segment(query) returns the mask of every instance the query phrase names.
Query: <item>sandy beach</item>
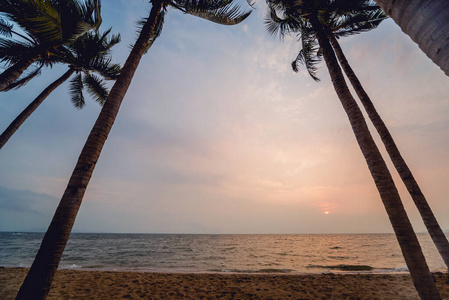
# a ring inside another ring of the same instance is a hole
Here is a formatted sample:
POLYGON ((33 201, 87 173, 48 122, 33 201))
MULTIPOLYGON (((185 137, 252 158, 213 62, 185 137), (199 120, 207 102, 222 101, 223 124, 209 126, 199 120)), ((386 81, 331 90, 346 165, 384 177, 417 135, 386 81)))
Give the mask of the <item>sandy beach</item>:
MULTIPOLYGON (((321 274, 299 275, 255 274, 153 273, 96 271, 58 270, 48 299, 367 299, 419 299, 408 274, 321 274)), ((26 274, 27 269, 19 268, 0 268, 0 299, 13 299, 20 285, 26 274)), ((442 297, 448 299, 449 295, 448 273, 435 273, 435 278, 442 297)))

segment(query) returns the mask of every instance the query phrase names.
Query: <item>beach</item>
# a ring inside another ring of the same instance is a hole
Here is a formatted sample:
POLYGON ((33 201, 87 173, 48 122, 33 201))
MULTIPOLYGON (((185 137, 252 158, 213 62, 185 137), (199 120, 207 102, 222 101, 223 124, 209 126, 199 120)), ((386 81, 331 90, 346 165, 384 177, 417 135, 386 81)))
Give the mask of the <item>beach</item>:
MULTIPOLYGON (((309 274, 305 275, 283 274, 239 274, 231 273, 227 274, 209 273, 163 273, 63 270, 58 270, 51 289, 48 299, 222 299, 419 299, 408 274, 374 274, 370 273, 348 274, 309 274)), ((0 268, 0 299, 14 299, 16 293, 28 270, 24 268, 0 268)), ((435 278, 442 298, 449 299, 449 278, 447 273, 434 273, 435 278)))

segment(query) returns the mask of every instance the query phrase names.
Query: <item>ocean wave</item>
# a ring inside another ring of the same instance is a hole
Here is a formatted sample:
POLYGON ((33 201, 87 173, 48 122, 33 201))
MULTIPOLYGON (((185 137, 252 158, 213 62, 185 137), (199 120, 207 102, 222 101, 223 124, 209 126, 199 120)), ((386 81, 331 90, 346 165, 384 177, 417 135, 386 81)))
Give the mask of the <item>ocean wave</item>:
POLYGON ((291 269, 281 269, 269 268, 265 268, 263 269, 254 270, 242 269, 209 269, 208 271, 212 272, 223 273, 250 273, 248 274, 257 273, 289 273, 295 271, 291 269))
POLYGON ((63 265, 62 264, 61 269, 81 269, 82 267, 82 266, 75 264, 72 264, 68 265, 63 265))
MULTIPOLYGON (((291 270, 295 273, 352 272, 408 272, 394 235, 291 235, 287 236, 273 235, 229 235, 215 236, 193 235, 145 235, 123 234, 78 234, 74 233, 70 239, 61 261, 61 266, 67 269, 98 269, 140 270, 176 272, 195 272, 286 273, 291 270), (282 244, 274 244, 282 240, 282 244), (386 245, 379 249, 380 244, 386 245)), ((0 232, 0 266, 29 267, 33 261, 43 236, 41 233, 28 233, 15 236, 10 232, 0 232)), ((430 238, 426 238, 423 248, 429 255, 429 266, 432 271, 444 269, 445 265, 435 248, 430 238)))
POLYGON ((351 258, 347 256, 346 256, 328 256, 328 258, 333 259, 346 260, 351 258))
POLYGON ((371 271, 375 268, 374 267, 367 265, 352 265, 341 264, 337 265, 310 265, 306 267, 309 268, 318 268, 329 269, 333 270, 334 269, 342 271, 371 271))
POLYGON ((408 272, 409 270, 407 266, 405 265, 402 266, 394 269, 393 272, 408 272))

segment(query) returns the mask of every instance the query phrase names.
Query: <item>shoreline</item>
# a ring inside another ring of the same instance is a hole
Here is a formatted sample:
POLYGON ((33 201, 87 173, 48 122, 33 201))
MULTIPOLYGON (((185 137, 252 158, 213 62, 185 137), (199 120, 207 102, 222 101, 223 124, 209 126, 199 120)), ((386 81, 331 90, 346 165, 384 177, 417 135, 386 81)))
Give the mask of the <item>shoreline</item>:
MULTIPOLYGON (((176 274, 220 274, 243 275, 291 275, 296 276, 319 275, 324 275, 328 274, 341 275, 374 274, 380 275, 384 274, 389 275, 405 275, 409 274, 409 271, 405 269, 382 269, 378 268, 368 269, 362 269, 366 266, 354 265, 344 265, 328 267, 322 267, 322 269, 328 268, 328 270, 311 272, 288 269, 274 269, 246 270, 223 269, 223 270, 216 269, 200 270, 181 269, 167 268, 166 269, 160 268, 140 268, 118 267, 92 267, 70 266, 63 266, 59 265, 58 271, 103 272, 134 273, 176 274), (363 268, 356 269, 361 266, 363 268), (356 267, 353 269, 350 267, 356 267)), ((28 270, 31 266, 0 265, 0 269, 24 269, 28 270)), ((439 273, 445 273, 446 269, 435 269, 430 271, 432 274, 439 273)))
MULTIPOLYGON (((338 299, 419 299, 409 274, 405 273, 398 274, 384 273, 332 273, 310 274, 262 273, 208 273, 138 272, 78 270, 63 269, 57 271, 48 299, 120 299, 124 298, 135 299, 214 299, 218 298, 227 299, 338 299)), ((0 299, 13 299, 28 270, 24 268, 14 268, 0 267, 0 299)), ((434 276, 442 298, 449 298, 449 277, 448 273, 435 272, 434 276)))

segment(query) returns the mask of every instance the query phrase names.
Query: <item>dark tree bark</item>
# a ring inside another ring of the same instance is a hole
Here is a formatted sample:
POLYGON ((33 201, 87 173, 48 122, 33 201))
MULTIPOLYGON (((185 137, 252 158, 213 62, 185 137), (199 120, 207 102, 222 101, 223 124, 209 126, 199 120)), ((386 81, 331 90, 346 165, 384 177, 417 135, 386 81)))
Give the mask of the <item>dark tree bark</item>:
POLYGON ((162 0, 153 0, 150 14, 124 65, 120 75, 113 87, 87 140, 76 165, 68 184, 34 261, 15 299, 45 299, 48 293, 70 234, 85 192, 105 142, 112 127, 123 99, 128 89, 134 74, 142 57, 145 52, 148 41, 152 33, 162 8, 162 0))
POLYGON ((39 106, 48 96, 52 92, 63 83, 74 73, 74 69, 70 69, 59 78, 48 86, 44 91, 39 94, 38 97, 29 104, 14 120, 0 136, 0 150, 11 137, 19 128, 26 120, 39 106))
POLYGON ((403 32, 407 34, 433 62, 441 68, 445 74, 449 76, 449 1, 445 0, 375 0, 382 9, 399 25, 403 32))
POLYGON ((344 77, 327 36, 317 16, 311 16, 310 21, 317 38, 335 90, 349 119, 357 141, 367 163, 369 169, 376 185, 398 241, 405 260, 419 295, 423 299, 433 299, 437 300, 441 299, 429 269, 415 233, 409 220, 401 200, 390 173, 385 162, 370 133, 362 113, 355 100, 352 96, 346 84, 344 77))
POLYGON ((11 66, 2 73, 0 75, 0 91, 4 91, 11 84, 20 77, 23 72, 33 63, 37 60, 37 56, 33 58, 23 59, 16 63, 11 66))
POLYGON ((426 199, 412 173, 402 156, 388 129, 375 108, 371 100, 353 71, 346 58, 338 42, 331 33, 328 37, 340 63, 344 71, 351 83, 366 111, 369 117, 380 136, 391 159, 413 200, 434 243, 447 267, 449 268, 449 243, 444 233, 434 215, 426 199))

